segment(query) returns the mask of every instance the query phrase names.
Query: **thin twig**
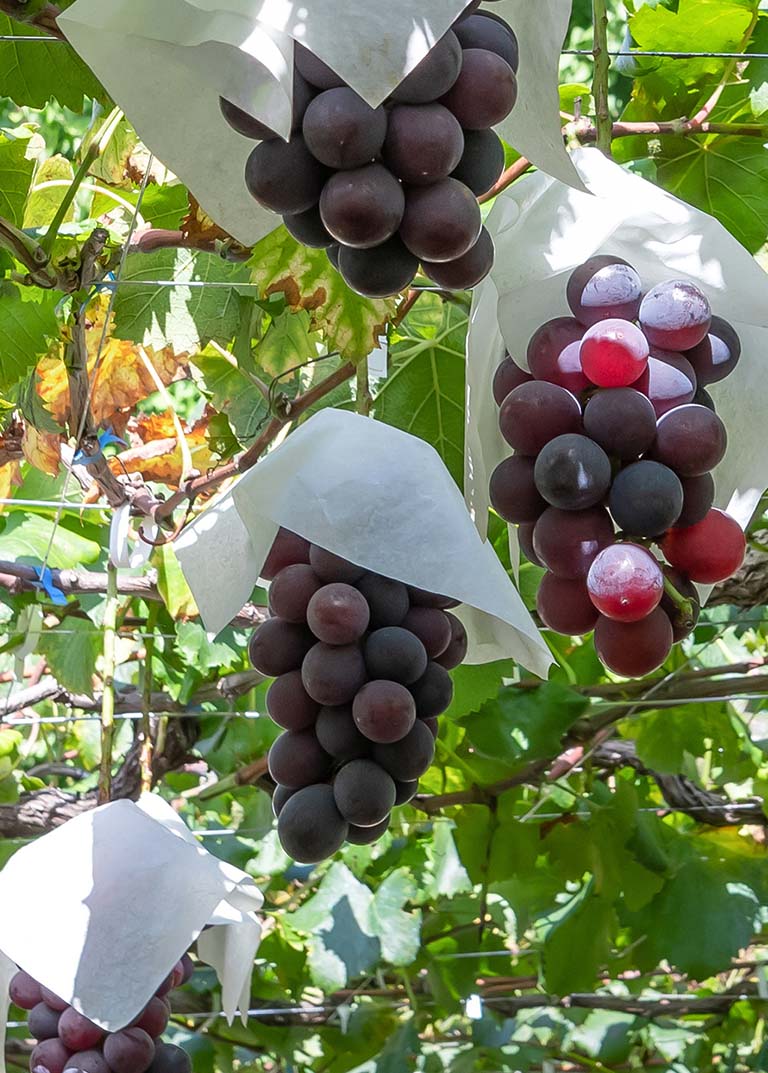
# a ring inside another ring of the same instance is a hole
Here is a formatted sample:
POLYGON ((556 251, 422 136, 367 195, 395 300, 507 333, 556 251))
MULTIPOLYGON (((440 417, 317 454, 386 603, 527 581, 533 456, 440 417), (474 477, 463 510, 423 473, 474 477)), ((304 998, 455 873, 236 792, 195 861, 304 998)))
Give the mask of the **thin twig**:
POLYGON ((98 798, 100 805, 111 801, 112 765, 115 725, 114 721, 115 709, 115 693, 114 680, 116 653, 116 635, 118 602, 117 579, 117 569, 110 561, 107 568, 108 584, 104 613, 103 665, 102 669, 103 687, 101 710, 101 756, 98 786, 98 798))

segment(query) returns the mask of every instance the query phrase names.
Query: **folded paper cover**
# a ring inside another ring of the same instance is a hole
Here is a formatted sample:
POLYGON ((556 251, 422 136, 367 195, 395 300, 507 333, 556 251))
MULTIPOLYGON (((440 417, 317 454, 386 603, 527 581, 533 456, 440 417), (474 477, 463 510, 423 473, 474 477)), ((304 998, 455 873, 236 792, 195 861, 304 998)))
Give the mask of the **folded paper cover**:
POLYGON ((156 795, 144 794, 137 804, 123 799, 86 812, 15 853, 0 874, 0 900, 15 910, 0 917, 1 1025, 6 1022, 8 982, 18 966, 107 1031, 115 1031, 130 1023, 140 1013, 175 964, 207 925, 215 925, 204 933, 206 947, 223 983, 224 1011, 231 1021, 238 1006, 247 1014, 252 966, 262 930, 256 912, 264 901, 252 878, 204 850, 170 806, 156 795))
POLYGON ((219 632, 246 604, 280 525, 368 569, 418 587, 459 599, 464 606, 457 610, 469 632, 468 664, 512 657, 543 678, 553 660, 537 628, 491 546, 481 540, 469 516, 459 490, 436 451, 430 445, 394 427, 345 411, 325 409, 308 420, 184 530, 174 547, 208 630, 219 632))
MULTIPOLYGON (((210 217, 246 246, 252 244, 279 225, 279 217, 259 207, 246 190, 243 177, 245 162, 255 144, 231 130, 219 112, 219 95, 228 98, 286 138, 290 132, 294 41, 299 41, 330 65, 372 106, 380 105, 465 9, 470 0, 419 0, 416 19, 412 0, 238 0, 79 0, 58 17, 64 33, 125 112, 144 142, 190 189, 210 217)), ((571 0, 498 0, 493 9, 513 26, 520 44, 519 94, 516 108, 498 129, 501 136, 542 169, 580 187, 580 180, 563 146, 558 89, 559 54, 570 22, 571 0)))
MULTIPOLYGON (((707 387, 730 434, 727 455, 715 472, 718 504, 746 527, 768 483, 768 472, 762 442, 763 417, 768 410, 768 277, 752 256, 718 221, 610 161, 597 149, 581 149, 572 158, 592 197, 541 174, 524 178, 499 197, 486 223, 496 243, 496 263, 490 277, 475 290, 467 348, 467 426, 465 466, 467 503, 482 535, 486 532, 489 503, 488 483, 495 466, 512 452, 501 436, 492 388, 493 375, 506 350, 525 368, 527 343, 537 328, 552 318, 571 315, 566 299, 566 284, 573 269, 598 252, 622 257, 635 267, 648 288, 666 279, 685 278, 695 281, 711 301, 714 312, 733 323, 744 348, 738 367, 728 379, 707 387)), ((512 542, 516 545, 516 531, 511 526, 512 542)))

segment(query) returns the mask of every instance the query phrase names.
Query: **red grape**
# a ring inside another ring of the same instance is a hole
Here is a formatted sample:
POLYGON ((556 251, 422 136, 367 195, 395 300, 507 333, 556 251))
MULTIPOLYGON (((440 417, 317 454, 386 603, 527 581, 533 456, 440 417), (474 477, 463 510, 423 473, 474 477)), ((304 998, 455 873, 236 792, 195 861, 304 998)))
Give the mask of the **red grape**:
POLYGON ((591 397, 584 410, 584 429, 588 436, 601 446, 608 454, 622 460, 629 460, 637 458, 651 447, 656 437, 656 414, 649 399, 634 388, 604 389, 591 397))
POLYGON ((721 317, 713 316, 708 336, 698 344, 687 352, 687 356, 695 371, 699 384, 704 385, 719 382, 731 374, 737 365, 741 355, 741 343, 738 335, 733 327, 721 317))
POLYGON ((681 479, 683 490, 683 506, 682 511, 675 524, 678 528, 685 527, 696 524, 705 517, 714 504, 715 492, 715 480, 709 472, 699 476, 681 479))
POLYGON ((570 579, 586 578, 590 567, 597 554, 614 541, 614 528, 607 511, 601 506, 582 511, 565 511, 549 507, 537 522, 534 531, 534 547, 537 557, 546 568, 559 577, 570 579))
POLYGON ((387 132, 387 114, 383 107, 373 108, 351 89, 347 87, 329 89, 315 97, 308 106, 303 122, 303 134, 306 146, 317 160, 333 169, 346 169, 362 167, 379 154, 387 132))
POLYGON ((380 245, 395 234, 403 219, 405 199, 401 185, 391 173, 379 163, 371 163, 362 167, 334 173, 326 183, 320 196, 320 211, 323 224, 334 239, 346 246, 362 249, 366 249, 380 245))
MULTIPOLYGON (((589 438, 581 435, 567 434, 556 438, 545 445, 536 459, 534 471, 536 488, 550 505, 565 510, 582 510, 596 505, 601 502, 611 485, 612 470, 610 460, 602 448, 589 438)), ((531 521, 529 517, 521 521, 531 521)))
POLYGON ((288 232, 302 245, 315 249, 327 249, 334 245, 334 240, 323 224, 318 205, 314 205, 304 212, 283 214, 283 222, 288 232))
POLYGON ((402 626, 417 636, 424 646, 430 660, 434 659, 446 650, 452 638, 452 632, 451 623, 447 615, 441 610, 421 607, 416 606, 410 609, 402 622, 402 626))
POLYGON ((266 698, 267 711, 274 722, 283 729, 296 731, 305 729, 313 725, 320 707, 307 693, 303 685, 301 670, 297 669, 276 678, 268 690, 266 698))
POLYGON ((423 261, 422 271, 437 285, 449 290, 464 290, 472 288, 482 281, 490 272, 493 266, 495 254, 494 244, 489 232, 483 227, 477 240, 470 250, 461 256, 446 262, 437 262, 423 261))
POLYGON ((581 431, 582 423, 581 408, 576 398, 562 387, 542 381, 531 381, 516 388, 507 395, 500 408, 499 421, 501 432, 507 443, 516 450, 525 455, 535 456, 550 441, 556 437, 568 433, 581 431))
POLYGON ((669 563, 692 580, 704 584, 716 584, 732 576, 742 565, 746 552, 746 541, 743 531, 737 522, 723 511, 712 508, 701 522, 688 527, 672 529, 661 542, 661 548, 669 563))
POLYGON ((364 568, 345 559, 328 550, 313 544, 309 552, 309 560, 316 574, 325 582, 342 582, 353 584, 360 580, 365 572, 364 568))
MULTIPOLYGON (((220 97, 219 101, 221 113, 232 128, 246 137, 260 141, 278 138, 279 134, 227 99, 220 97)), ((297 69, 294 69, 293 86, 292 121, 291 132, 300 130, 305 112, 314 94, 313 90, 297 69)))
POLYGON ((415 703, 411 694, 402 684, 388 680, 374 680, 365 684, 355 697, 352 708, 354 721, 358 729, 369 741, 383 743, 396 742, 405 737, 412 728, 416 718, 415 703))
POLYGON ((478 202, 468 187, 452 178, 445 178, 429 186, 408 188, 405 197, 405 207, 400 228, 400 238, 415 257, 428 262, 450 262, 467 254, 477 242, 482 229, 482 217, 478 202))
POLYGON ((495 469, 490 480, 489 490, 491 505, 506 522, 517 523, 535 522, 548 505, 538 490, 534 479, 535 459, 521 455, 517 455, 502 461, 495 469))
POLYGON ((567 301, 574 315, 584 326, 589 327, 603 320, 618 318, 627 321, 633 321, 637 318, 642 297, 642 282, 637 272, 623 259, 609 255, 598 255, 590 259, 573 271, 567 285, 567 301))
POLYGON ((253 150, 247 160, 245 172, 246 187, 259 204, 276 213, 300 213, 312 208, 319 200, 327 172, 310 152, 301 136, 296 134, 287 143, 280 139, 261 142, 253 150))
POLYGON ((290 623, 278 618, 272 618, 265 622, 254 631, 249 644, 249 656, 254 668, 269 677, 277 677, 300 667, 314 640, 306 626, 294 623, 290 623))
POLYGON ((367 678, 365 662, 359 645, 333 646, 318 642, 307 654, 302 665, 302 678, 304 686, 309 696, 320 704, 326 706, 335 706, 350 703, 367 678))
POLYGON ((396 788, 392 777, 377 764, 367 759, 349 761, 337 774, 333 783, 334 796, 337 808, 346 821, 356 826, 369 827, 379 824, 387 817, 394 806, 396 795, 396 788))
POLYGON ((421 105, 397 105, 390 110, 383 153, 383 160, 391 172, 406 184, 427 185, 450 176, 461 160, 464 149, 464 138, 461 126, 451 112, 440 104, 432 103, 421 105))
POLYGON ((648 616, 660 603, 664 589, 664 581, 662 571, 657 561, 645 548, 631 543, 617 543, 601 551, 592 563, 587 580, 587 590, 594 605, 602 615, 620 622, 635 622, 648 616))
POLYGON ((12 1002, 17 1006, 26 1010, 31 1010, 42 1001, 40 984, 25 971, 18 971, 10 981, 9 994, 12 1002))
POLYGON ((299 563, 309 563, 310 544, 306 539, 284 528, 280 528, 261 571, 261 576, 264 580, 271 581, 283 569, 287 566, 299 563))
POLYGON ((674 409, 662 416, 658 423, 656 440, 653 450, 654 458, 672 468, 682 477, 695 477, 711 471, 721 462, 727 450, 727 434, 725 426, 718 416, 706 407, 694 404, 689 404, 674 409))
POLYGON ((609 498, 609 508, 617 526, 630 535, 640 537, 658 537, 677 522, 683 507, 683 487, 677 475, 665 465, 647 460, 641 460, 626 467, 614 479, 609 498))
POLYGON ((588 329, 583 338, 580 350, 582 368, 588 379, 597 386, 610 388, 627 386, 636 382, 646 369, 650 352, 648 342, 642 332, 632 322, 619 319, 608 319, 599 322, 588 329))
POLYGON ((322 582, 308 564, 298 564, 286 567, 277 574, 270 585, 268 596, 271 614, 292 623, 304 623, 306 619, 307 607, 311 598, 322 586, 322 582))
POLYGON ((55 1011, 43 1002, 39 1002, 29 1013, 28 1024, 30 1035, 39 1041, 56 1037, 58 1033, 58 1024, 63 1011, 55 1011))
POLYGON ((105 1031, 93 1023, 73 1008, 70 1007, 62 1013, 58 1026, 58 1035, 67 1048, 73 1051, 82 1051, 89 1050, 97 1046, 104 1037, 105 1031))
POLYGON ((462 49, 457 37, 452 31, 448 31, 432 48, 425 58, 417 65, 392 93, 392 99, 400 103, 417 104, 432 102, 444 94, 453 86, 461 71, 463 58, 462 49))
POLYGON ((105 1041, 103 1050, 105 1059, 114 1073, 146 1073, 154 1057, 155 1049, 152 1039, 146 1032, 138 1028, 127 1028, 118 1032, 108 1035, 105 1041))
POLYGON ((531 563, 536 566, 543 567, 543 563, 537 557, 533 544, 533 538, 535 527, 535 523, 519 524, 517 531, 519 546, 524 557, 531 563))
POLYGON ((454 615, 446 612, 451 628, 451 639, 446 649, 440 655, 435 658, 435 662, 445 669, 450 671, 459 666, 465 659, 468 649, 468 638, 466 629, 461 621, 454 615))
POLYGON ((499 407, 511 391, 525 383, 531 382, 534 378, 518 366, 510 356, 506 355, 496 371, 493 381, 493 394, 496 402, 499 407))
POLYGON ((529 343, 527 351, 527 361, 532 374, 537 379, 557 384, 576 395, 588 389, 591 385, 581 368, 580 345, 584 335, 584 327, 573 318, 560 317, 549 321, 536 331, 529 343))
POLYGON ((73 1054, 68 1060, 66 1069, 76 1071, 76 1073, 111 1073, 110 1068, 100 1050, 91 1049, 73 1054))
POLYGON ((144 1030, 153 1039, 160 1037, 166 1029, 170 1014, 170 1008, 167 1002, 155 995, 150 1001, 136 1021, 133 1026, 144 1030))
POLYGON ((517 98, 517 81, 514 69, 497 53, 479 48, 464 49, 462 69, 452 88, 441 98, 441 102, 455 115, 462 127, 472 130, 488 129, 495 126, 506 118, 514 108, 517 98))
POLYGON ((598 656, 606 667, 618 675, 629 678, 643 677, 662 665, 671 652, 673 641, 672 626, 668 617, 662 609, 657 607, 652 613, 639 621, 630 623, 618 622, 601 615, 596 625, 594 639, 598 656))
POLYGON ((50 1038, 41 1042, 33 1049, 29 1060, 30 1070, 35 1071, 41 1066, 48 1073, 62 1073, 67 1068, 71 1052, 59 1038, 50 1038))
POLYGON ((650 344, 674 351, 685 351, 694 347, 705 339, 709 331, 712 319, 711 307, 708 300, 698 287, 686 280, 671 280, 659 284, 647 293, 641 304, 639 317, 642 328, 650 344))
POLYGON ((330 756, 322 749, 313 730, 305 730, 296 732, 285 732, 278 737, 269 750, 268 759, 269 772, 274 781, 281 785, 297 789, 322 781, 330 774, 332 763, 330 756))
POLYGON ((348 844, 357 846, 370 845, 378 841, 386 832, 390 826, 391 816, 387 814, 387 817, 378 824, 368 827, 361 827, 350 823, 346 840, 348 844))
POLYGON ((69 1007, 69 1003, 45 987, 41 986, 41 994, 43 1002, 52 1009, 57 1011, 62 1012, 69 1007))
POLYGON ((537 609, 542 620, 549 629, 564 635, 575 636, 588 634, 593 630, 598 618, 598 613, 590 598, 583 579, 565 579, 548 572, 542 577, 537 594, 537 609))
POLYGON ((420 589, 413 586, 408 586, 409 597, 412 604, 424 607, 446 610, 459 606, 460 601, 454 598, 420 589))
POLYGON ((345 583, 331 583, 320 589, 311 597, 307 610, 307 622, 311 630, 319 640, 332 645, 346 645, 358 640, 366 631, 370 618, 370 610, 364 596, 355 588, 345 583))
POLYGON ((696 376, 692 365, 683 355, 651 348, 651 353, 646 370, 637 382, 633 385, 635 389, 648 397, 658 418, 673 408, 692 402, 697 389, 696 376))

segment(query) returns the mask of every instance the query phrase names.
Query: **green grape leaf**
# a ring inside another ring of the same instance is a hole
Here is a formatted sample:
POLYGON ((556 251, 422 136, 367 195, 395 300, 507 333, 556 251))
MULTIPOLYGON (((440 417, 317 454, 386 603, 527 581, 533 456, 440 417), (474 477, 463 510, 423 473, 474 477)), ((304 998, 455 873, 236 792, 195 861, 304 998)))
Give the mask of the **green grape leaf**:
POLYGON ((9 283, 0 281, 0 340, 2 344, 2 355, 0 359, 0 391, 6 392, 26 376, 35 366, 40 356, 44 354, 59 330, 55 309, 60 296, 54 292, 20 288, 9 283))
POLYGON ((39 648, 46 657, 50 671, 57 681, 66 688, 75 693, 89 696, 93 695, 93 679, 96 669, 96 662, 101 650, 101 641, 99 632, 90 620, 72 617, 68 617, 62 630, 47 630, 42 636, 39 648))
POLYGON ((202 377, 201 387, 216 409, 226 414, 231 429, 241 443, 247 444, 254 440, 269 416, 269 408, 264 393, 242 370, 220 355, 203 354, 195 357, 194 365, 202 377))
MULTIPOLYGON (((96 78, 68 44, 60 41, 30 43, 0 40, 0 97, 9 97, 18 104, 34 108, 43 108, 49 99, 54 98, 62 105, 78 112, 82 110, 85 97, 104 101, 108 98, 96 78)), ((14 21, 9 16, 0 14, 0 36, 47 36, 34 28, 14 21)))
POLYGON ((563 910, 556 912, 554 922, 545 934, 543 945, 544 980, 547 991, 560 996, 577 991, 585 991, 593 989, 600 967, 606 962, 610 949, 610 942, 615 923, 615 915, 611 903, 593 892, 592 884, 588 884, 563 910))
POLYGON ((0 540, 3 557, 39 566, 47 557, 48 565, 54 569, 68 569, 95 562, 101 554, 100 545, 82 533, 81 526, 79 532, 69 528, 69 523, 64 519, 56 525, 53 519, 35 514, 24 514, 21 509, 8 515, 0 516, 0 540))
POLYGON ((27 138, 21 137, 16 138, 0 135, 0 215, 18 228, 24 226, 24 208, 34 170, 34 161, 27 158, 28 142, 27 138))
MULTIPOLYGON (((34 184, 30 190, 24 213, 23 228, 46 228, 52 221, 67 192, 69 183, 73 180, 74 172, 71 162, 62 156, 56 155, 44 161, 35 174, 34 184), (58 185, 48 185, 54 183, 58 185)), ((74 218, 74 205, 71 205, 66 215, 65 222, 71 222, 74 218)))

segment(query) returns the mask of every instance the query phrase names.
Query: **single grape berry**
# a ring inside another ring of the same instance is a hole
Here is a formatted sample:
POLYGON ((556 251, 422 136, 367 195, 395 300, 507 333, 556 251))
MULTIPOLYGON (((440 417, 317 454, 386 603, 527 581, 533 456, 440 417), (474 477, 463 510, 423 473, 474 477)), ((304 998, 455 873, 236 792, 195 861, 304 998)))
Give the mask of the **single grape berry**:
POLYGON ((410 286, 418 269, 418 260, 406 247, 397 235, 373 249, 356 249, 346 246, 340 247, 337 267, 345 282, 356 293, 368 298, 385 298, 402 292, 410 286))
POLYGON ((434 659, 439 665, 449 671, 454 669, 460 665, 466 657, 468 649, 468 636, 464 624, 453 614, 446 612, 451 629, 451 639, 445 650, 434 659))
POLYGON ((474 131, 466 130, 462 133, 464 137, 464 152, 451 176, 466 185, 477 198, 481 197, 493 189, 503 173, 505 164, 505 153, 502 141, 492 129, 474 131))
POLYGON ((345 583, 330 583, 316 591, 309 601, 307 609, 307 623, 314 634, 319 640, 332 645, 343 645, 350 644, 362 637, 368 627, 370 616, 370 610, 364 596, 357 589, 345 583))
POLYGON ((437 662, 433 661, 428 664, 426 672, 418 681, 409 687, 415 702, 417 717, 421 719, 431 719, 444 713, 452 703, 454 691, 453 682, 447 669, 437 662))
POLYGON ((412 586, 408 586, 409 597, 411 604, 423 607, 447 610, 458 607, 461 601, 457 599, 433 592, 425 590, 412 586))
POLYGON ((699 384, 706 385, 721 381, 732 373, 739 361, 741 354, 741 343, 738 335, 733 327, 721 317, 713 316, 708 336, 686 353, 695 371, 699 384))
MULTIPOLYGON (((58 1034, 63 1043, 72 1051, 82 1051, 91 1049, 97 1046, 105 1036, 105 1031, 93 1023, 73 1008, 69 1007, 61 1015, 58 1025, 58 1034)), ((158 1035, 165 1029, 164 1024, 158 1035)))
POLYGON ((379 743, 389 743, 401 740, 409 733, 416 719, 416 707, 411 692, 398 682, 387 680, 374 680, 365 684, 356 695, 352 706, 353 718, 358 729, 369 741, 379 743))
POLYGON ((367 601, 370 611, 370 628, 375 630, 382 627, 401 625, 409 611, 410 602, 407 588, 402 582, 373 573, 366 573, 355 585, 367 601))
POLYGON ((493 127, 502 122, 512 111, 517 100, 518 89, 515 71, 498 53, 479 48, 464 49, 462 70, 451 89, 441 98, 441 102, 454 114, 463 128, 471 130, 479 130, 493 127))
POLYGON ((418 792, 419 786, 418 780, 406 781, 399 781, 395 780, 396 790, 396 795, 395 806, 401 806, 412 800, 418 792))
POLYGON ((573 318, 561 317, 549 321, 537 330, 529 342, 527 350, 527 362, 533 376, 538 380, 544 380, 558 385, 577 395, 591 387, 590 382, 585 375, 581 363, 580 345, 584 335, 584 327, 573 318))
POLYGON ((285 852, 298 863, 315 864, 334 855, 342 846, 348 834, 348 825, 339 812, 335 801, 333 788, 329 785, 318 784, 299 790, 283 806, 278 819, 278 836, 285 852))
POLYGON ((303 45, 296 41, 294 48, 295 65, 297 70, 310 85, 321 90, 327 90, 345 85, 344 80, 317 56, 303 45))
MULTIPOLYGON (((77 1052, 69 1057, 65 1073, 71 1070, 75 1073, 111 1073, 110 1068, 100 1050, 91 1049, 85 1051, 77 1052)), ((154 1060, 149 1072, 154 1069, 154 1060)))
POLYGON ((477 240, 470 250, 461 256, 446 262, 422 261, 422 270, 435 284, 448 290, 466 290, 476 286, 489 274, 494 264, 495 250, 494 244, 489 232, 483 227, 477 240))
POLYGON ((42 1001, 41 990, 39 983, 25 971, 18 971, 11 980, 9 987, 9 995, 13 1003, 22 1009, 31 1010, 42 1001))
POLYGON ((598 619, 594 637, 596 650, 599 658, 608 669, 623 677, 630 678, 643 677, 662 665, 670 654, 673 642, 673 631, 669 618, 661 608, 657 607, 651 614, 640 620, 632 623, 618 622, 603 616, 598 619))
POLYGON ((309 550, 309 561, 316 574, 326 583, 335 582, 344 582, 348 584, 355 584, 366 573, 364 568, 345 559, 328 550, 313 544, 309 550))
POLYGON ((531 522, 535 522, 547 506, 547 501, 542 497, 534 478, 536 460, 520 454, 503 460, 496 468, 491 476, 489 487, 490 502, 494 509, 505 521, 517 524, 531 522))
POLYGON ((385 627, 371 633, 365 643, 364 650, 366 666, 371 679, 386 679, 406 685, 416 681, 425 672, 428 660, 425 649, 418 637, 401 627, 385 627))
MULTIPOLYGON (((157 1041, 155 1047, 155 1056, 147 1073, 192 1073, 192 1062, 188 1053, 178 1046, 157 1041)), ((95 1073, 101 1073, 101 1071, 95 1071, 95 1073)))
POLYGON ((478 12, 467 16, 466 13, 455 26, 454 31, 463 49, 483 49, 495 53, 503 58, 516 73, 519 65, 519 50, 517 38, 512 29, 504 20, 497 16, 492 16, 485 12, 478 12))
MULTIPOLYGON (((246 137, 260 141, 279 138, 278 134, 253 116, 230 101, 220 97, 219 102, 222 115, 233 129, 246 137)), ((301 128, 303 117, 314 94, 313 89, 295 68, 293 83, 292 132, 296 132, 301 128)))
POLYGON ((270 618, 255 630, 249 643, 249 656, 254 668, 268 677, 277 677, 301 666, 304 658, 312 646, 314 639, 305 625, 287 622, 278 618, 270 618))
POLYGON ((619 622, 636 622, 648 616, 660 603, 664 589, 664 580, 661 568, 656 560, 644 547, 630 543, 617 543, 600 552, 593 562, 587 578, 587 588, 591 601, 602 615, 619 622))
POLYGON ((667 466, 648 460, 641 460, 626 467, 614 479, 609 498, 609 508, 617 526, 627 534, 638 537, 657 537, 676 524, 683 507, 683 487, 677 475, 667 466))
POLYGON ((566 511, 550 507, 541 516, 535 526, 533 535, 534 549, 537 557, 543 566, 556 575, 568 579, 585 579, 593 560, 602 549, 614 542, 614 528, 607 511, 601 507, 595 507, 582 511, 566 511))
POLYGON ((107 1036, 103 1048, 104 1056, 113 1073, 146 1073, 155 1055, 155 1047, 150 1035, 138 1028, 127 1028, 107 1036))
POLYGON ((568 636, 580 636, 590 633, 594 628, 598 618, 598 612, 591 600, 583 579, 565 579, 548 572, 541 579, 537 593, 537 610, 546 627, 558 633, 568 636))
POLYGON ((452 178, 446 178, 425 187, 408 187, 405 197, 405 206, 400 227, 400 238, 415 257, 428 262, 450 262, 465 255, 477 243, 482 227, 482 217, 478 202, 468 187, 452 178))
POLYGON ((34 1073, 41 1067, 47 1073, 63 1073, 67 1067, 71 1052, 59 1038, 49 1038, 39 1043, 33 1050, 29 1058, 30 1068, 34 1073))
POLYGON ((703 584, 716 584, 732 576, 742 565, 746 552, 746 540, 740 525, 725 512, 712 508, 701 522, 688 527, 672 529, 661 542, 662 551, 670 564, 693 581, 703 584))
POLYGON ((450 176, 461 160, 464 149, 464 137, 461 126, 451 112, 440 104, 432 103, 421 105, 397 105, 390 110, 383 152, 383 160, 391 172, 406 184, 427 185, 450 176))
POLYGON ((321 748, 313 729, 294 732, 285 732, 278 737, 269 750, 268 761, 270 775, 276 783, 296 789, 323 781, 330 773, 332 765, 331 757, 321 748))
POLYGON ((682 512, 674 525, 679 528, 696 524, 706 516, 714 504, 715 494, 715 480, 709 472, 695 477, 683 478, 681 482, 683 489, 683 505, 682 512))
POLYGON ((530 383, 534 379, 529 373, 520 368, 510 356, 506 355, 496 371, 493 381, 493 393, 496 404, 500 407, 511 391, 525 383, 530 383))
POLYGON ((278 573, 270 585, 268 596, 270 610, 272 615, 290 622, 303 624, 306 619, 307 609, 310 599, 322 586, 322 582, 308 564, 296 564, 285 568, 278 573))
POLYGON ((288 787, 277 785, 273 794, 272 801, 273 815, 278 818, 284 806, 287 802, 298 790, 288 787))
MULTIPOLYGON (((403 219, 405 204, 403 189, 395 177, 379 163, 371 163, 361 167, 333 174, 323 188, 320 197, 320 212, 323 224, 335 240, 346 246, 365 250, 380 245, 395 234, 403 219)), ((343 271, 343 262, 340 257, 340 266, 343 271)))
POLYGON ((697 391, 697 381, 693 367, 684 355, 651 348, 651 353, 646 370, 634 385, 635 389, 648 397, 658 418, 673 408, 690 403, 697 391))
POLYGON ((421 719, 417 719, 409 733, 406 737, 397 742, 386 744, 379 744, 374 747, 373 759, 390 774, 395 781, 410 781, 418 779, 428 770, 434 757, 435 741, 429 729, 421 719))
POLYGON ((320 709, 315 726, 315 732, 319 743, 325 751, 337 761, 345 762, 367 756, 370 751, 370 740, 361 733, 354 720, 351 706, 346 705, 334 708, 328 707, 320 709))
POLYGON ((369 827, 361 827, 350 823, 346 840, 348 844, 360 846, 375 844, 385 834, 389 827, 391 822, 391 816, 387 815, 380 823, 369 827))
POLYGON ((329 89, 315 97, 308 106, 303 121, 303 133, 305 144, 314 157, 323 164, 336 170, 358 168, 370 162, 379 154, 387 134, 387 114, 383 107, 373 108, 351 89, 347 87, 329 89))
POLYGON ((302 137, 296 134, 287 143, 279 139, 262 142, 255 147, 246 162, 245 179, 248 190, 258 203, 275 213, 286 214, 305 212, 317 204, 327 175, 326 170, 309 151, 302 137))
POLYGON ((297 669, 276 678, 268 690, 266 697, 267 711, 274 722, 283 729, 295 731, 306 729, 314 724, 320 707, 307 693, 303 685, 301 670, 297 669))
POLYGON ((301 244, 309 248, 318 249, 327 249, 334 244, 334 240, 323 224, 318 205, 316 205, 305 211, 298 213, 287 213, 283 215, 283 222, 289 233, 301 244))
POLYGON ((433 659, 445 652, 452 638, 451 622, 446 613, 441 610, 415 606, 409 610, 402 622, 402 626, 419 638, 423 645, 429 659, 433 659))
MULTIPOLYGON (((153 1039, 160 1037, 166 1029, 170 1015, 170 1008, 168 1002, 155 996, 150 1001, 132 1027, 137 1027, 144 1030, 153 1039)), ((63 1037, 60 1025, 60 1033, 63 1037)))
POLYGON ((275 539, 265 562, 261 569, 261 578, 267 581, 271 581, 283 569, 287 566, 299 563, 309 563, 310 544, 306 539, 284 528, 280 528, 275 539))
POLYGON ((544 565, 539 559, 535 551, 533 543, 534 532, 536 523, 520 524, 517 529, 517 534, 520 550, 527 561, 542 568, 544 565))
POLYGON ((69 1003, 49 989, 41 985, 41 994, 43 1002, 50 1008, 61 1013, 69 1007, 69 1003))
POLYGON ((580 349, 582 369, 589 380, 599 387, 612 388, 628 386, 636 382, 646 369, 650 352, 648 342, 642 332, 631 322, 619 319, 610 319, 600 321, 587 330, 583 338, 580 349))
POLYGON ((548 442, 561 435, 580 432, 582 427, 582 415, 579 403, 575 396, 560 386, 536 380, 523 384, 511 391, 502 402, 499 415, 500 430, 507 443, 523 455, 536 456, 548 442))
POLYGON ((634 388, 605 389, 594 394, 587 403, 584 412, 584 429, 587 435, 604 449, 609 456, 628 461, 637 458, 651 448, 656 436, 656 415, 650 400, 634 388))
POLYGON ((388 816, 394 806, 396 797, 396 788, 392 777, 377 764, 370 760, 360 759, 350 762, 342 767, 335 777, 333 784, 334 797, 338 810, 347 822, 356 826, 369 827, 379 824, 388 816))
POLYGON ((682 477, 692 477, 699 476, 714 469, 724 457, 727 449, 727 430, 719 417, 708 408, 694 404, 690 404, 673 409, 661 417, 657 426, 657 435, 653 450, 653 457, 673 469, 682 477))
POLYGON ((458 39, 453 31, 448 31, 433 47, 427 55, 393 91, 392 98, 396 102, 410 104, 421 104, 434 101, 445 93, 454 85, 462 68, 463 52, 458 39))
POLYGON ((706 338, 712 322, 712 313, 709 301, 696 285, 686 280, 671 280, 662 283, 651 289, 642 301, 639 316, 641 327, 651 345, 674 351, 686 351, 696 346, 706 338))
POLYGON ((31 1036, 40 1042, 58 1036, 58 1024, 62 1015, 62 1011, 53 1010, 45 1003, 41 1001, 30 1010, 28 1020, 28 1027, 31 1036))
POLYGON ((634 321, 638 315, 642 298, 642 281, 635 269, 627 262, 621 258, 610 255, 596 255, 575 269, 568 282, 566 291, 568 303, 576 319, 587 328, 601 321, 616 318, 627 321, 634 321))
POLYGON ((302 678, 305 689, 311 698, 322 706, 336 706, 350 703, 367 678, 365 662, 359 645, 355 644, 340 646, 332 646, 318 641, 308 652, 302 664, 302 678))
MULTIPOLYGON (((612 470, 609 458, 600 446, 586 436, 567 434, 556 438, 544 446, 536 460, 534 470, 536 487, 541 495, 551 506, 566 510, 583 510, 596 505, 602 501, 611 485, 612 470)), ((533 519, 525 518, 521 521, 529 521, 533 519)))

